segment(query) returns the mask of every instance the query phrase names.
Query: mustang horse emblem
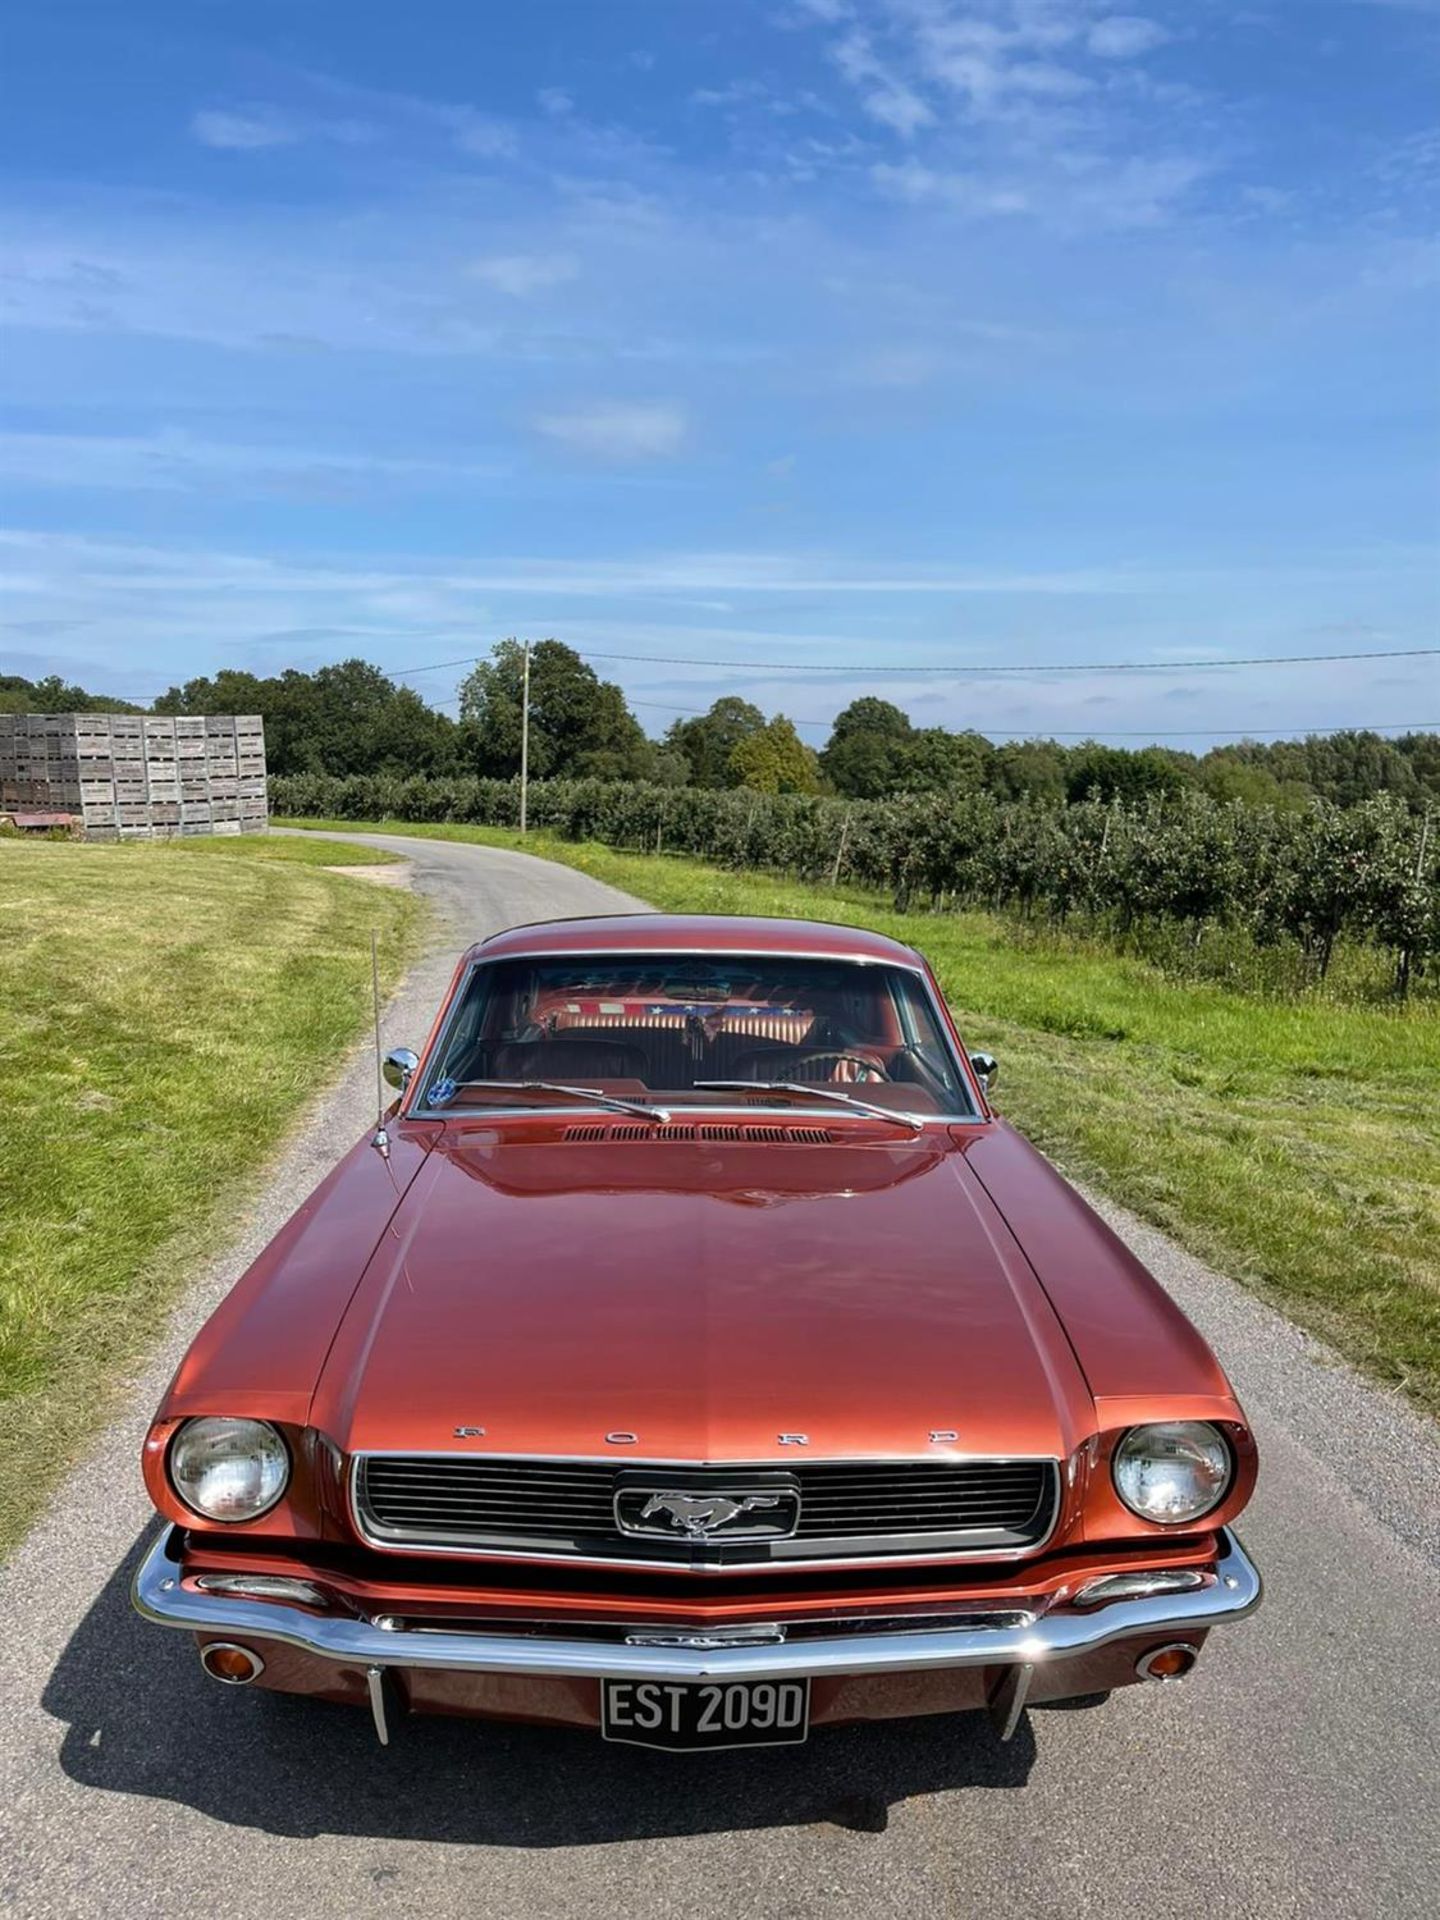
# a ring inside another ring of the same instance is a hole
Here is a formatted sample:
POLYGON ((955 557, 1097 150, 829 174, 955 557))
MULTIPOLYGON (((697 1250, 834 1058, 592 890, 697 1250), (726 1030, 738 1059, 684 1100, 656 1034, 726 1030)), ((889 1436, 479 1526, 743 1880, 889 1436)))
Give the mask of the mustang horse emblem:
POLYGON ((641 1522, 667 1515, 673 1527, 691 1538, 705 1538, 718 1531, 734 1519, 748 1512, 780 1506, 779 1496, 772 1494, 756 1494, 732 1496, 673 1493, 657 1493, 650 1498, 638 1516, 641 1522))

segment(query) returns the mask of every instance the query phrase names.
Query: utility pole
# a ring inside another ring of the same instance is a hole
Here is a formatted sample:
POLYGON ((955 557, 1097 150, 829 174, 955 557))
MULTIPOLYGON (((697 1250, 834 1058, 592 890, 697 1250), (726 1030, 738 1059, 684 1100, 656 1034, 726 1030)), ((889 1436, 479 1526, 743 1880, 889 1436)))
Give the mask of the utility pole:
POLYGON ((530 711, 530 679, 531 643, 527 640, 524 644, 523 668, 522 716, 519 831, 522 837, 526 835, 527 829, 529 721, 530 711))

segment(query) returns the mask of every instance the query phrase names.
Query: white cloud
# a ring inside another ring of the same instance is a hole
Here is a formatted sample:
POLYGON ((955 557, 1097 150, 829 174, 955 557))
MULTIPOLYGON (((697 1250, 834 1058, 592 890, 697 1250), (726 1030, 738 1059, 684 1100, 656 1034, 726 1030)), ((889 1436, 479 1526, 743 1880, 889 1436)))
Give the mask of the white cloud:
POLYGON ((1403 294, 1424 291, 1440 286, 1440 242, 1427 236, 1396 238, 1382 244, 1375 256, 1361 272, 1362 286, 1403 294))
POLYGON ((853 10, 849 0, 794 0, 802 13, 827 24, 834 24, 851 17, 853 10))
POLYGON ((1207 163, 1182 155, 1135 159, 1096 168, 1092 177, 1079 185, 1062 216, 1075 223, 1118 229, 1130 229, 1158 226, 1171 219, 1179 202, 1211 171, 1207 163))
MULTIPOLYGON (((463 595, 477 593, 603 598, 616 594, 667 597, 744 593, 1128 595, 1163 588, 1186 590, 1210 577, 1200 573, 1147 572, 1127 565, 1069 570, 1006 570, 881 559, 869 565, 838 559, 831 552, 739 551, 653 553, 629 558, 495 558, 480 562, 422 558, 393 561, 385 567, 352 568, 318 559, 279 559, 266 555, 151 546, 17 528, 0 530, 0 553, 20 556, 29 571, 3 581, 10 592, 38 593, 64 579, 82 580, 103 593, 132 591, 139 595, 232 592, 340 595, 424 591, 463 595)), ((1374 571, 1393 572, 1400 560, 1388 550, 1374 571)), ((1422 556, 1427 571, 1434 555, 1422 556)))
POLYGON ((944 356, 929 347, 902 344, 879 348, 866 355, 853 369, 853 379, 860 385, 896 389, 914 388, 928 383, 945 365, 944 356))
POLYGON ((978 49, 964 49, 953 51, 932 50, 929 65, 934 78, 963 96, 979 112, 1002 107, 1010 96, 1058 99, 1072 97, 1091 91, 1093 83, 1085 76, 1054 62, 1040 60, 1013 62, 978 49))
POLYGON ((846 34, 831 51, 833 59, 846 79, 860 89, 862 107, 871 117, 907 139, 934 123, 935 113, 917 91, 900 79, 875 55, 869 37, 856 30, 846 34))
POLYGON ((546 87, 540 89, 536 95, 537 103, 543 112, 552 117, 562 118, 571 113, 575 104, 573 95, 567 90, 559 87, 546 87))
POLYGON ((1263 184, 1243 185, 1238 192, 1242 203, 1257 213, 1265 215, 1282 215, 1296 206, 1297 196, 1294 191, 1263 184))
POLYGON ((1074 97, 1092 90, 1093 82, 1072 70, 1052 62, 1037 61, 1016 63, 1005 69, 1002 78, 1003 86, 1008 90, 1031 96, 1054 99, 1074 97))
POLYGON ((916 203, 939 202, 971 217, 1012 216, 1032 212, 1031 197, 1020 184, 962 172, 942 172, 913 161, 898 165, 878 164, 871 169, 871 178, 880 189, 892 197, 916 203))
POLYGON ((487 256, 472 262, 467 270, 469 275, 512 297, 521 298, 567 283, 578 277, 579 265, 575 257, 565 254, 512 254, 487 256))
POLYGON ((193 114, 190 125, 192 136, 203 144, 220 150, 255 151, 296 144, 311 139, 324 139, 341 146, 356 147, 367 145, 377 138, 377 128, 370 122, 353 118, 296 117, 265 105, 238 110, 206 109, 193 114))
POLYGON ((219 110, 201 110, 193 115, 190 126, 193 135, 201 144, 217 149, 243 151, 261 150, 295 143, 300 137, 296 128, 268 110, 243 113, 219 110))
POLYGON ((1100 60, 1131 60, 1170 40, 1167 29, 1145 17, 1118 12, 1091 19, 1093 0, 971 0, 959 7, 946 0, 887 0, 859 26, 850 7, 833 7, 822 1, 809 9, 811 16, 839 30, 829 49, 830 57, 858 92, 863 110, 908 138, 939 121, 927 91, 940 87, 959 97, 970 116, 992 122, 1032 112, 1034 103, 1075 101, 1095 92, 1095 80, 1076 63, 1087 55, 1100 60))
POLYGON ((601 403, 561 412, 548 412, 537 416, 532 424, 540 434, 588 456, 623 461, 667 457, 678 452, 686 437, 687 421, 682 409, 669 404, 601 403))
MULTIPOLYGON (((1030 603, 1047 658, 1094 658, 1094 624, 1122 595, 1130 658, 1154 657, 1175 640, 1174 608, 1220 586, 1247 607, 1256 582, 1282 586, 1287 605, 1333 605, 1336 586, 1431 580, 1434 553, 1425 548, 1359 548, 1318 567, 1272 557, 1253 573, 1098 564, 1071 572, 995 567, 803 549, 633 552, 517 558, 392 554, 377 564, 326 554, 151 546, 25 529, 0 534, 11 645, 47 650, 8 658, 31 677, 50 671, 139 697, 216 667, 309 668, 359 653, 390 670, 484 652, 492 636, 511 631, 551 631, 579 648, 836 667, 858 660, 854 675, 660 665, 621 668, 631 697, 705 708, 720 692, 746 692, 805 720, 831 712, 859 693, 895 694, 910 711, 963 725, 983 692, 987 733, 1081 727, 1063 716, 1095 693, 1134 702, 1134 719, 1108 715, 1113 728, 1204 724, 1205 712, 1178 722, 1160 717, 1171 687, 1196 690, 1198 676, 1157 671, 1115 688, 1115 676, 917 681, 875 670, 876 596, 904 596, 891 618, 898 634, 891 656, 951 665, 1013 657, 981 605, 965 639, 957 641, 953 596, 1016 596, 1017 613, 1030 603), (739 603, 756 617, 696 621, 687 610, 724 615, 739 603), (1160 623, 1145 622, 1154 595, 1163 595, 1160 623)), ((1233 682, 1219 671, 1198 684, 1212 687, 1216 726, 1233 726, 1233 682)), ((1294 675, 1287 674, 1273 725, 1333 716, 1295 708, 1294 675)), ((458 668, 412 681, 432 700, 452 694, 458 668)), ((1250 724, 1266 725, 1268 683, 1248 680, 1250 724)), ((1419 673, 1389 712, 1363 716, 1387 720, 1420 708, 1419 673)), ((1203 658, 1211 647, 1185 643, 1186 657, 1203 658)), ((1371 663, 1353 669, 1357 689, 1371 663)))
POLYGON ((1088 92, 1092 83, 1081 73, 1057 63, 1053 56, 1074 42, 1080 27, 1073 17, 1053 7, 1028 5, 1023 1, 1001 9, 999 19, 978 17, 973 13, 955 15, 943 7, 901 5, 897 10, 901 23, 910 31, 910 57, 927 80, 959 94, 973 113, 988 117, 1005 110, 1012 99, 1065 98, 1088 92))
POLYGON ((508 470, 499 465, 328 451, 323 448, 200 440, 182 431, 166 430, 154 433, 111 436, 31 433, 0 433, 0 466, 16 479, 45 488, 164 491, 243 496, 273 495, 315 499, 350 498, 379 488, 445 486, 503 478, 508 470))
POLYGON ((517 152, 518 144, 514 129, 504 122, 468 110, 456 117, 455 144, 464 153, 479 158, 509 158, 517 152))
POLYGON ((924 100, 911 89, 897 82, 890 82, 873 89, 864 96, 862 104, 871 117, 907 139, 935 122, 934 112, 924 100))
POLYGON ((737 79, 719 87, 703 87, 694 89, 689 96, 691 104, 709 107, 732 107, 764 99, 769 91, 763 82, 755 79, 737 79))
POLYGON ((1427 200, 1440 185, 1440 127, 1428 126, 1419 131, 1403 135, 1383 151, 1373 165, 1375 177, 1390 186, 1426 194, 1427 200))
POLYGON ((1139 118, 1140 76, 1131 76, 1128 91, 1105 70, 1108 64, 1137 58, 1174 37, 1149 17, 1107 9, 1103 0, 876 0, 872 10, 847 9, 829 22, 828 57, 854 89, 860 108, 912 144, 914 159, 868 165, 871 184, 890 198, 942 207, 974 220, 1025 215, 1054 231, 1074 233, 1157 226, 1173 217, 1189 189, 1221 165, 1211 137, 1208 157, 1199 161, 1139 118))
POLYGON ((1143 17, 1126 15, 1112 15, 1092 24, 1087 37, 1088 48, 1098 57, 1110 59, 1129 59, 1138 57, 1166 43, 1172 37, 1162 25, 1143 17))
POLYGON ((911 202, 941 204, 971 219, 1032 214, 1052 228, 1063 231, 1135 229, 1160 225, 1170 219, 1184 196, 1211 171, 1207 163, 1182 154, 1112 160, 1104 156, 1077 152, 1068 155, 1063 165, 1033 182, 932 168, 913 160, 900 165, 879 164, 871 168, 872 181, 886 195, 911 202))
POLYGON ((907 160, 898 164, 880 163, 871 168, 871 176, 877 186, 894 197, 918 203, 939 196, 946 177, 936 170, 916 160, 907 160))

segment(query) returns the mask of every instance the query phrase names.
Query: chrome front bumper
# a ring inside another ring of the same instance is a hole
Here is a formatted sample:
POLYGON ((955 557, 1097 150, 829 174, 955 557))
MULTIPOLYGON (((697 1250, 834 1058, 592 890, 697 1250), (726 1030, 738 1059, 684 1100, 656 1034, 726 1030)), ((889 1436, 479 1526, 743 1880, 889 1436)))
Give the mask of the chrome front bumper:
POLYGON ((881 1674, 955 1667, 1024 1666, 1082 1655, 1124 1638, 1198 1634, 1253 1612, 1262 1596, 1260 1575, 1232 1532, 1221 1529, 1214 1581, 1198 1590, 1116 1600, 1083 1610, 1064 1608, 989 1624, 905 1628, 899 1620, 892 1630, 703 1647, 628 1643, 622 1636, 613 1641, 505 1633, 383 1626, 355 1616, 323 1615, 280 1602, 204 1592, 184 1585, 168 1526, 149 1550, 137 1572, 131 1597, 140 1615, 158 1624, 216 1638, 279 1642, 338 1663, 368 1669, 431 1669, 475 1673, 677 1681, 728 1681, 881 1674))

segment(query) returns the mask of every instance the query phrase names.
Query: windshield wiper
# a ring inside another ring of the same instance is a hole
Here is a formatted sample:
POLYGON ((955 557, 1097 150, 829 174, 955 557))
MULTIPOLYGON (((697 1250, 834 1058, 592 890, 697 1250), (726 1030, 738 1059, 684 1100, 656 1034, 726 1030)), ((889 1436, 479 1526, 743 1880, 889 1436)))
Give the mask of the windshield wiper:
POLYGON ((806 1084, 725 1080, 693 1081, 696 1090, 778 1092, 843 1105, 872 1116, 894 1122, 918 1133, 923 1130, 924 1122, 918 1115, 887 1108, 834 1089, 806 1084))
POLYGON ((631 1114, 658 1123, 668 1123, 670 1116, 668 1110, 649 1106, 589 1088, 540 1080, 509 1081, 508 1080, 464 1080, 461 1086, 512 1091, 540 1091, 565 1095, 616 1111, 631 1114))

